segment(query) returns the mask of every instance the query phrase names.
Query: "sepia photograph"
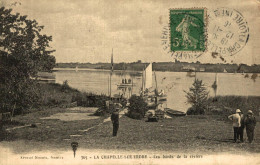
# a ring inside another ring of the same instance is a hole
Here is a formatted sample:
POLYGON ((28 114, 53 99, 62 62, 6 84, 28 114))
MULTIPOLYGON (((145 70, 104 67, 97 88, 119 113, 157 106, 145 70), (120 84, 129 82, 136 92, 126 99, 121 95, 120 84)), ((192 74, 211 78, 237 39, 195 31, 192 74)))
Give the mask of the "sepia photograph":
POLYGON ((260 18, 260 0, 196 0, 34 0, 0 0, 0 165, 40 165, 55 164, 59 165, 112 164, 155 165, 159 164, 208 165, 260 165, 260 18))

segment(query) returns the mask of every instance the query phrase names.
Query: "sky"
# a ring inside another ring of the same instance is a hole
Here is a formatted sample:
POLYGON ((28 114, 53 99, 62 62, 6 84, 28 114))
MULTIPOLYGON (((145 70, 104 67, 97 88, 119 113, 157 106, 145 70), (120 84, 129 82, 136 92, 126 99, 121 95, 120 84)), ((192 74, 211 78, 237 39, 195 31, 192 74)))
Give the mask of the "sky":
MULTIPOLYGON (((147 0, 142 1, 138 0, 127 0, 123 1, 107 0, 0 0, 1 6, 12 8, 14 13, 18 12, 24 15, 28 15, 28 18, 37 20, 39 24, 45 26, 44 31, 45 34, 53 36, 52 48, 56 50, 53 54, 56 58, 56 62, 79 62, 83 63, 88 62, 94 63, 101 62, 110 62, 110 57, 113 49, 114 62, 133 62, 139 60, 146 62, 163 62, 174 61, 173 57, 163 49, 161 38, 163 32, 163 28, 169 24, 169 8, 185 8, 202 7, 206 8, 209 13, 220 7, 226 7, 234 9, 242 13, 248 24, 250 35, 249 41, 241 51, 232 56, 226 56, 226 63, 231 63, 260 64, 260 58, 259 54, 260 48, 260 37, 259 39, 260 25, 259 17, 260 3, 256 0, 229 0, 213 1, 199 0, 194 2, 185 0, 163 0, 161 1, 147 0)), ((197 59, 178 59, 182 61, 193 62, 199 61, 202 63, 224 63, 221 59, 212 57, 209 50, 197 59)))

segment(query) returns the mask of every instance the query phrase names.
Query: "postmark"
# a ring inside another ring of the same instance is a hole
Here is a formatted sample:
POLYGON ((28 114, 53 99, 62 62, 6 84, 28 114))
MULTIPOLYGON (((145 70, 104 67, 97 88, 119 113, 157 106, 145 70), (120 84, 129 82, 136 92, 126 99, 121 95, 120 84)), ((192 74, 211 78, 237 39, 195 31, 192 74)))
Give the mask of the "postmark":
POLYGON ((249 28, 246 20, 240 12, 234 9, 224 8, 218 8, 210 13, 209 16, 209 31, 208 50, 223 57, 228 56, 233 56, 244 48, 249 39, 249 28))
POLYGON ((170 9, 170 50, 174 52, 199 52, 197 51, 204 52, 206 49, 206 35, 205 20, 206 10, 203 8, 194 8, 190 9, 170 9))

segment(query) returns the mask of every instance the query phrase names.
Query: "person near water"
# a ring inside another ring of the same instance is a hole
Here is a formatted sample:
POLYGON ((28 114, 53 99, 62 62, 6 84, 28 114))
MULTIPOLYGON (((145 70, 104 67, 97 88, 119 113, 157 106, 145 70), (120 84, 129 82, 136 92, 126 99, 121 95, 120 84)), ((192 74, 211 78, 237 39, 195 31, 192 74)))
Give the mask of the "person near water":
POLYGON ((240 121, 241 124, 238 131, 238 137, 240 140, 240 142, 244 142, 244 137, 243 139, 245 125, 244 120, 245 122, 245 114, 244 116, 243 112, 241 112, 240 115, 241 120, 240 121))
POLYGON ((116 108, 112 114, 111 115, 111 119, 113 126, 113 136, 117 136, 117 134, 119 127, 119 108, 116 108))
POLYGON ((240 115, 238 114, 242 112, 238 109, 237 109, 235 114, 233 114, 227 117, 229 118, 229 119, 233 121, 234 138, 234 142, 236 142, 238 138, 239 132, 239 128, 241 125, 240 121, 241 119, 240 115))
POLYGON ((256 124, 256 119, 254 115, 253 114, 252 110, 248 110, 247 117, 246 115, 245 121, 246 131, 249 143, 253 143, 252 142, 254 138, 254 131, 256 124))

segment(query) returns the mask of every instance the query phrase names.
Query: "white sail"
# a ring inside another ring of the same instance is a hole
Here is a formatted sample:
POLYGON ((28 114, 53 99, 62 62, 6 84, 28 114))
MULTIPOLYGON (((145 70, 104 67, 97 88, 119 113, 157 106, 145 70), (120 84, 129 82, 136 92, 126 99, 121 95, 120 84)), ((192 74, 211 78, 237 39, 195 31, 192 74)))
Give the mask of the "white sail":
POLYGON ((144 72, 144 89, 148 89, 152 87, 152 63, 150 63, 146 68, 144 72))

